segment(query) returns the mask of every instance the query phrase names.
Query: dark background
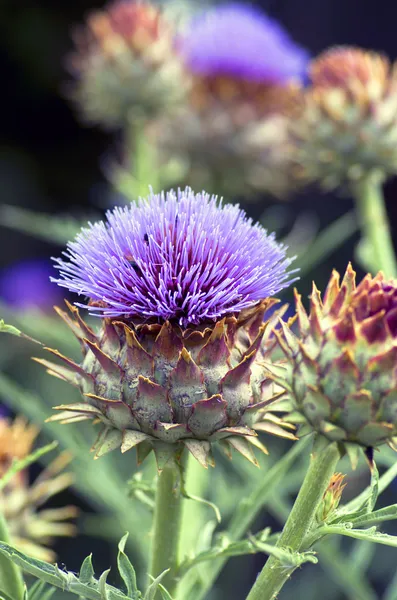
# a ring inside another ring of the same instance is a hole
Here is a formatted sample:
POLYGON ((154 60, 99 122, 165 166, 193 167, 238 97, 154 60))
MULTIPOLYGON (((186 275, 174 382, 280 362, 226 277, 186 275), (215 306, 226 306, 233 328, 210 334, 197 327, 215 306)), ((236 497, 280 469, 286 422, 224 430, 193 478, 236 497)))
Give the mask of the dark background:
MULTIPOLYGON (((68 78, 65 68, 65 57, 71 48, 70 28, 82 21, 90 9, 104 7, 103 1, 69 0, 62 2, 51 0, 0 0, 0 95, 1 99, 0 122, 0 202, 54 214, 67 212, 82 214, 103 208, 108 194, 108 187, 103 167, 118 145, 117 137, 94 128, 84 127, 78 120, 75 112, 62 94, 63 85, 68 78)), ((256 3, 284 24, 296 41, 307 48, 314 55, 333 44, 351 44, 383 51, 392 59, 397 58, 397 36, 396 31, 397 3, 393 0, 298 0, 268 0, 256 3)), ((284 206, 291 224, 302 211, 309 209, 317 213, 323 227, 353 207, 351 199, 313 192, 302 195, 284 206)), ((47 259, 59 249, 19 233, 0 228, 0 269, 27 258, 47 259)), ((300 284, 301 290, 308 293, 311 277, 323 285, 333 267, 343 270, 352 256, 357 237, 340 249, 300 284)), ((62 559, 71 569, 77 569, 93 540, 84 537, 79 541, 63 541, 57 548, 62 559)), ((393 229, 397 229, 397 183, 391 180, 386 187, 387 204, 393 229)), ((110 561, 110 552, 105 543, 94 541, 100 569, 106 569, 110 561)), ((273 203, 273 199, 263 198, 262 202, 244 206, 254 216, 259 216, 265 207, 273 203)))

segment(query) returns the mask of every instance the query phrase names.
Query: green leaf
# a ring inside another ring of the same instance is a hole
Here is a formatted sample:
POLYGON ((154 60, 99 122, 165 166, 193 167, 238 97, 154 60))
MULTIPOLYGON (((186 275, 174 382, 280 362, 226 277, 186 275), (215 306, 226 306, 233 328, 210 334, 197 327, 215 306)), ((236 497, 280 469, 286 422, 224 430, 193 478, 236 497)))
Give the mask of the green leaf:
POLYGON ((26 572, 51 585, 57 587, 88 600, 139 600, 140 594, 128 597, 122 592, 116 588, 106 583, 106 578, 109 571, 105 571, 101 576, 99 580, 94 579, 90 584, 84 583, 76 577, 75 573, 60 570, 57 565, 52 565, 48 563, 28 556, 7 544, 0 542, 0 553, 4 555, 26 572))
POLYGON ((1 225, 52 243, 56 243, 62 246, 66 244, 70 239, 73 239, 82 226, 87 225, 88 219, 78 220, 68 215, 56 216, 29 210, 19 207, 7 205, 3 205, 0 210, 0 221, 1 225))
POLYGON ((164 586, 160 583, 159 585, 159 589, 163 600, 174 600, 164 586))
POLYGON ((48 587, 46 583, 41 581, 36 581, 29 589, 27 593, 26 600, 50 600, 54 594, 57 588, 52 587, 48 587))
MULTIPOLYGON (((373 475, 371 478, 371 484, 358 496, 345 505, 344 505, 338 509, 338 514, 351 514, 356 512, 363 508, 368 499, 372 492, 373 480, 373 475)), ((382 493, 392 482, 396 478, 397 474, 397 462, 394 462, 390 468, 379 478, 378 483, 378 495, 382 493)))
POLYGON ((85 558, 82 564, 79 574, 79 581, 84 584, 91 584, 94 579, 94 571, 92 563, 92 554, 91 554, 85 558))
POLYGON ((321 566, 330 576, 347 597, 351 600, 378 600, 378 596, 374 591, 365 575, 362 571, 358 572, 352 568, 348 568, 348 559, 334 544, 329 543, 336 540, 327 539, 326 543, 322 543, 319 547, 319 557, 321 566))
POLYGON ((39 341, 25 334, 17 328, 11 325, 6 324, 4 320, 5 319, 0 319, 0 333, 5 333, 13 335, 19 337, 21 337, 30 341, 38 344, 42 346, 44 345, 39 341))
POLYGON ((386 521, 391 520, 397 519, 397 504, 389 506, 370 513, 364 515, 360 515, 354 518, 350 518, 350 520, 355 527, 360 526, 366 526, 386 521))
POLYGON ((358 224, 355 211, 350 211, 334 221, 326 228, 319 232, 313 243, 308 246, 306 252, 300 252, 298 260, 296 262, 301 274, 312 271, 315 266, 321 263, 356 233, 358 229, 358 224))
MULTIPOLYGON (((0 588, 0 600, 15 600, 15 598, 13 598, 7 594, 2 590, 0 588)), ((31 599, 27 597, 28 596, 24 596, 24 600, 29 600, 31 599)))
POLYGON ((0 480, 0 490, 4 489, 4 488, 13 478, 17 473, 27 468, 31 464, 37 461, 39 458, 55 449, 58 445, 58 442, 55 441, 33 452, 26 457, 22 459, 18 460, 14 460, 11 466, 6 472, 0 480))
POLYGON ((120 541, 118 547, 119 550, 117 558, 118 569, 121 577, 126 586, 127 590, 127 594, 132 597, 138 590, 137 585, 136 574, 133 566, 124 551, 128 536, 127 532, 120 541))
POLYGON ((316 533, 322 533, 321 537, 325 535, 336 534, 377 543, 388 546, 397 547, 397 536, 393 536, 377 531, 377 527, 373 527, 363 530, 353 528, 351 523, 345 523, 340 525, 327 525, 320 528, 316 533))
POLYGON ((153 580, 151 584, 149 585, 147 589, 143 600, 154 600, 157 591, 160 585, 162 580, 169 571, 171 569, 168 569, 164 571, 156 578, 151 577, 152 581, 153 580))

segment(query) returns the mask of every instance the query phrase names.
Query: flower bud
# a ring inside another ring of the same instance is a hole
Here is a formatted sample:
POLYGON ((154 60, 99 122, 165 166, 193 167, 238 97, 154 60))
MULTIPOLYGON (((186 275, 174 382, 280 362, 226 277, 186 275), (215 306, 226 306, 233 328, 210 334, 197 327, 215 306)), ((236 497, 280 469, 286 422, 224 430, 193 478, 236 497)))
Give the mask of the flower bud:
POLYGON ((302 117, 291 124, 297 147, 298 175, 305 182, 318 181, 326 190, 355 183, 364 177, 395 174, 397 169, 397 73, 395 65, 391 65, 387 58, 379 54, 350 47, 336 47, 325 52, 312 62, 310 73, 311 83, 304 95, 304 108, 302 117))
POLYGON ((356 287, 354 270, 349 266, 340 286, 338 273, 333 273, 323 298, 314 285, 311 297, 310 314, 305 311, 300 296, 296 293, 296 306, 300 332, 297 337, 283 324, 283 334, 276 332, 276 337, 287 358, 285 369, 268 367, 273 371, 274 380, 286 390, 290 404, 290 413, 286 420, 303 426, 301 433, 313 430, 331 442, 337 442, 355 458, 358 448, 369 449, 386 443, 394 447, 397 434, 397 281, 385 279, 381 272, 374 277, 367 275, 356 287))
POLYGON ((71 70, 77 79, 70 95, 78 104, 84 117, 89 121, 107 127, 120 127, 131 121, 155 117, 166 111, 183 97, 189 80, 174 47, 174 33, 171 26, 164 18, 159 8, 145 2, 129 0, 117 0, 105 10, 92 13, 88 18, 86 27, 77 31, 75 36, 76 50, 70 57, 71 70))

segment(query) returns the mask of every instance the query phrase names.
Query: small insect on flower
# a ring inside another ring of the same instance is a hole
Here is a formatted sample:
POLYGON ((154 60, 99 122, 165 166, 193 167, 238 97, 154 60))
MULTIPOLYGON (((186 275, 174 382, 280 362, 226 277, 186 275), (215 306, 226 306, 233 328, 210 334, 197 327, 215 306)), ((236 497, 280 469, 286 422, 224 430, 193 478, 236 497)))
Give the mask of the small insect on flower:
POLYGON ((103 428, 94 447, 97 457, 120 446, 123 453, 137 445, 139 461, 154 447, 160 469, 172 457, 186 448, 205 466, 212 463, 211 444, 218 441, 229 455, 232 447, 256 464, 251 445, 265 450, 255 431, 263 431, 294 439, 293 435, 269 409, 269 397, 273 397, 273 384, 268 379, 263 357, 269 357, 275 341, 263 316, 277 301, 272 297, 288 285, 294 277, 285 249, 259 225, 254 224, 237 206, 223 204, 206 193, 196 194, 188 190, 150 196, 129 207, 108 212, 107 221, 89 225, 69 245, 65 258, 55 260, 60 276, 55 282, 72 291, 90 296, 87 310, 102 318, 98 332, 91 329, 80 317, 77 308, 68 305, 73 319, 61 309, 56 310, 80 340, 84 357, 81 366, 51 350, 67 367, 37 359, 54 374, 78 386, 83 394, 84 403, 59 407, 62 412, 51 419, 66 422, 85 419, 101 420, 103 428))

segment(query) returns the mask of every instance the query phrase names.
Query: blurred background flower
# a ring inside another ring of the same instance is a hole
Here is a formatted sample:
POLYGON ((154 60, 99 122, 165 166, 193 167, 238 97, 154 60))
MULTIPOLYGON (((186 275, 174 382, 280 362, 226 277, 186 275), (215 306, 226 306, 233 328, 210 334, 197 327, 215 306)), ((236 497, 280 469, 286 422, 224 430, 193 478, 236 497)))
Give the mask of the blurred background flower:
POLYGON ((299 113, 300 105, 299 85, 305 75, 308 61, 308 53, 294 43, 280 25, 259 10, 245 4, 227 4, 202 11, 187 24, 178 37, 177 47, 193 79, 188 100, 168 116, 164 116, 150 127, 153 144, 158 146, 160 161, 173 159, 180 162, 184 181, 198 189, 204 188, 233 197, 241 195, 248 197, 259 190, 283 197, 294 185, 290 175, 292 143, 288 133, 288 121, 299 113))
POLYGON ((0 301, 17 310, 21 310, 38 309, 44 312, 52 312, 54 304, 61 303, 63 295, 50 283, 50 276, 52 273, 52 266, 50 262, 37 260, 26 260, 13 264, 0 270, 0 301))

